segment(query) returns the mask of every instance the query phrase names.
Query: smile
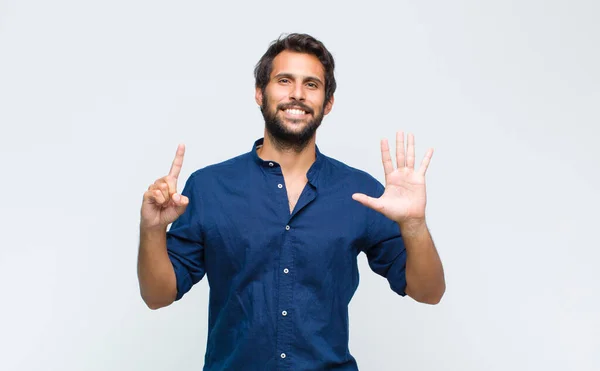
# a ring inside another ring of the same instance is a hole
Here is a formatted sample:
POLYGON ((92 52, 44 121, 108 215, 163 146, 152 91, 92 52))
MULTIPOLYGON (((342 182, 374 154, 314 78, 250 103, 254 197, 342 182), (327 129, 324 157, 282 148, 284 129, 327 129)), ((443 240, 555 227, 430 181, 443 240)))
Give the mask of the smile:
POLYGON ((299 116, 304 115, 307 113, 303 110, 299 109, 286 109, 285 112, 291 115, 299 116))

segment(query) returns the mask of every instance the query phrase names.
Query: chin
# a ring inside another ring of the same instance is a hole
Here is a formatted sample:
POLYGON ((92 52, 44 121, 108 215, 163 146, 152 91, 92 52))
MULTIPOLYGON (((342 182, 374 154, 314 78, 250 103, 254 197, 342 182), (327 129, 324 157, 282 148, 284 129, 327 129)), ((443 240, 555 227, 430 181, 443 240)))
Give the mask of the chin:
POLYGON ((306 119, 292 119, 284 117, 280 117, 279 122, 285 127, 293 131, 296 131, 305 127, 309 124, 310 120, 306 119))

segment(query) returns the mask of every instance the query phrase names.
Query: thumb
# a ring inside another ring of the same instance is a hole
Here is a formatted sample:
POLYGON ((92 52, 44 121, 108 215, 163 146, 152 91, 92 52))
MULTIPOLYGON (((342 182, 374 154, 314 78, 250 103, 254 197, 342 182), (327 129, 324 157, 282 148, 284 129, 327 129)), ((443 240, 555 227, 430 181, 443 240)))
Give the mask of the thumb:
POLYGON ((371 197, 361 193, 356 193, 352 195, 352 198, 356 201, 367 207, 371 208, 377 211, 380 211, 382 207, 381 206, 379 200, 379 199, 371 197))
POLYGON ((189 198, 178 193, 175 193, 172 197, 173 200, 175 204, 175 209, 178 215, 179 215, 183 214, 189 203, 189 198))

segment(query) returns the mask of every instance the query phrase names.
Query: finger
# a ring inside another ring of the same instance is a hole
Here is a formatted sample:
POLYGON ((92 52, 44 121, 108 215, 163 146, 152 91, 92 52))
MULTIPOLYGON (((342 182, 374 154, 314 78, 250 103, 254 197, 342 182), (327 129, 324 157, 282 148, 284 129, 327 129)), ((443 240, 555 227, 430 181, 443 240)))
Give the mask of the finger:
POLYGON ((157 203, 161 205, 167 204, 169 199, 164 196, 164 193, 161 192, 157 190, 156 192, 155 190, 156 199, 157 203))
POLYGON ((162 179, 157 180, 154 185, 154 188, 162 193, 164 198, 167 200, 171 199, 170 194, 169 187, 168 183, 163 179, 165 178, 160 178, 162 179))
POLYGON ((352 195, 352 198, 356 201, 367 207, 371 208, 377 211, 382 211, 383 208, 379 201, 379 199, 371 197, 361 193, 356 193, 352 195))
POLYGON ((144 191, 143 198, 143 202, 155 202, 155 198, 153 195, 153 190, 152 190, 149 188, 145 193, 144 191))
POLYGON ((176 153, 174 160, 173 160, 169 175, 177 179, 180 173, 181 167, 182 167, 185 150, 185 145, 183 144, 179 144, 176 153))
POLYGON ((172 200, 173 200, 175 205, 178 206, 187 205, 188 202, 189 204, 189 198, 181 194, 177 193, 172 196, 172 200))
POLYGON ((406 167, 411 168, 409 169, 414 169, 415 159, 415 154, 414 135, 412 134, 408 134, 407 154, 406 155, 406 167))
POLYGON ((166 201, 162 193, 158 189, 154 189, 146 192, 146 196, 148 201, 155 204, 159 205, 163 205, 166 201))
POLYGON ((382 163, 384 168, 384 172, 386 176, 393 172, 394 170, 394 166, 390 155, 388 143, 387 139, 382 139, 381 143, 382 163))
POLYGON ((425 156, 422 161, 421 165, 419 169, 419 175, 420 173, 424 177, 429 166, 433 153, 433 148, 430 148, 425 155, 425 156))
POLYGON ((173 195, 178 192, 177 191, 177 178, 173 176, 169 175, 167 175, 167 176, 163 178, 163 180, 167 185, 168 194, 172 196, 173 195))
POLYGON ((188 197, 182 195, 176 194, 177 201, 174 200, 175 202, 176 211, 178 215, 182 215, 187 207, 189 203, 189 201, 188 197))
POLYGON ((404 133, 405 132, 401 131, 396 133, 396 148, 397 166, 398 168, 406 166, 405 165, 405 154, 404 133))

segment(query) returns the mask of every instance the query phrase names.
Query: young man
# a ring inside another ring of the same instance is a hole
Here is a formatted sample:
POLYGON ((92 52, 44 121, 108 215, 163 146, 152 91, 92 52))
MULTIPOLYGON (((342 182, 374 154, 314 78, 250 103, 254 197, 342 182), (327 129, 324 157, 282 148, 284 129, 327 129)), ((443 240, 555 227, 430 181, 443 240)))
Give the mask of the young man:
POLYGON ((210 286, 209 327, 204 370, 357 370, 357 363, 348 350, 348 305, 358 285, 357 254, 364 252, 373 271, 387 279, 392 290, 401 296, 408 295, 420 302, 434 304, 439 302, 445 290, 443 268, 425 222, 425 174, 433 151, 428 151, 418 171, 414 167, 414 137, 408 136, 406 154, 403 133, 397 135, 396 159, 398 168, 394 168, 386 140, 382 141, 381 148, 386 181, 385 188, 373 177, 322 154, 315 143, 315 134, 322 120, 333 108, 335 87, 334 59, 321 42, 306 34, 293 34, 273 42, 256 67, 256 102, 261 108, 265 121, 264 137, 256 141, 249 152, 224 162, 195 171, 188 179, 181 194, 177 193, 177 183, 184 156, 184 146, 179 146, 169 174, 153 183, 144 194, 141 213, 138 273, 142 298, 154 310, 179 299, 206 275, 210 286))

